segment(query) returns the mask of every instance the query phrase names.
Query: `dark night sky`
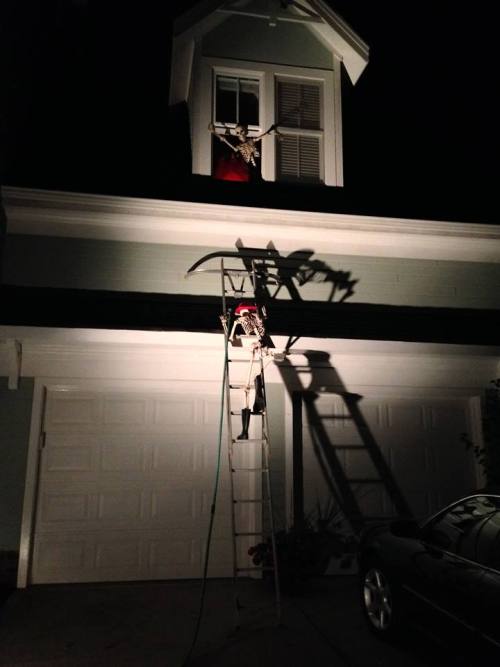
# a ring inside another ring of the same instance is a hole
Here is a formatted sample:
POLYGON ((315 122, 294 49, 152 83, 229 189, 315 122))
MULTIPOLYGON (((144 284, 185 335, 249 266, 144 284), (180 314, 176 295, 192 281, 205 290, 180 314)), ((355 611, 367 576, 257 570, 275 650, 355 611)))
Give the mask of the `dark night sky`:
POLYGON ((206 178, 184 178, 178 145, 172 137, 168 98, 171 17, 176 7, 186 8, 193 2, 119 2, 112 0, 3 0, 0 27, 2 81, 1 124, 3 182, 11 185, 161 198, 188 198, 245 204, 482 222, 498 222, 494 177, 497 173, 498 123, 492 100, 498 83, 492 3, 481 0, 471 4, 448 0, 396 1, 331 0, 332 5, 371 47, 371 61, 354 89, 344 76, 343 100, 345 188, 288 188, 276 184, 247 185, 219 183, 206 178))

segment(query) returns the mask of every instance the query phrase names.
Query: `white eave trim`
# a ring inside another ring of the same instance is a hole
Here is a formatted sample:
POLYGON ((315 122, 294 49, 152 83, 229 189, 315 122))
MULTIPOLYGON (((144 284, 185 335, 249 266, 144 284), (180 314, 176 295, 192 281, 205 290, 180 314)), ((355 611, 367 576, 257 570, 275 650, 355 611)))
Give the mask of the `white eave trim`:
POLYGON ((329 44, 332 49, 341 59, 353 85, 357 83, 369 60, 369 47, 339 15, 335 12, 322 0, 309 0, 308 5, 326 21, 324 25, 311 24, 310 29, 329 44))
POLYGON ((103 240, 210 247, 216 249, 234 248, 235 240, 241 238, 245 246, 265 247, 270 240, 282 251, 292 251, 301 248, 309 248, 320 254, 500 263, 500 225, 393 218, 284 210, 96 195, 16 188, 4 188, 4 204, 7 217, 7 233, 103 240))

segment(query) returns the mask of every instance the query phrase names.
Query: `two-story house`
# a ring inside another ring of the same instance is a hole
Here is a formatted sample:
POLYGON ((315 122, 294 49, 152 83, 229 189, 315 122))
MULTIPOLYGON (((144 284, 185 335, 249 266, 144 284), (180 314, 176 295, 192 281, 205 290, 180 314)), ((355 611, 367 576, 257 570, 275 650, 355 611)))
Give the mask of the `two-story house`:
MULTIPOLYGON (((216 457, 222 379, 221 280, 217 272, 185 276, 189 268, 205 255, 251 248, 267 255, 282 280, 266 295, 267 327, 276 347, 289 350, 285 362, 269 365, 266 377, 272 439, 273 485, 278 525, 286 525, 335 499, 350 521, 370 520, 399 513, 422 517, 459 494, 484 483, 482 471, 461 438, 464 433, 481 446, 481 391, 499 372, 498 326, 500 266, 500 226, 361 213, 367 207, 335 210, 336 195, 343 184, 342 88, 356 84, 369 64, 369 47, 325 0, 200 2, 176 19, 172 44, 170 104, 183 121, 169 130, 190 157, 192 179, 164 198, 140 198, 12 187, 3 189, 6 220, 0 337, 0 422, 3 460, 0 489, 0 550, 19 553, 18 586, 40 583, 156 579, 200 576, 216 457), (264 188, 268 200, 287 189, 302 193, 301 208, 251 205, 255 188, 264 188), (278 257, 294 258, 293 270, 281 271, 278 257), (227 202, 204 199, 209 184, 227 202), (332 196, 332 207, 318 210, 315 200, 332 196), (246 191, 244 206, 235 200, 246 191)), ((227 577, 231 569, 227 478, 223 477, 210 574, 227 577)), ((260 510, 249 505, 243 517, 250 531, 261 525, 260 510)), ((202 266, 218 269, 218 258, 202 266)))

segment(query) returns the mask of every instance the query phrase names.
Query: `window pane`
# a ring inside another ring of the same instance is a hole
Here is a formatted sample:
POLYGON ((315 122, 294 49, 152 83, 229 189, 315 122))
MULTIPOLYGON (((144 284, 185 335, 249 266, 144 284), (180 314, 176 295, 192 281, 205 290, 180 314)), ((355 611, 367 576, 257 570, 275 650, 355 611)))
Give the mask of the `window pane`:
POLYGON ((238 122, 241 124, 259 126, 259 83, 257 80, 243 79, 239 79, 239 115, 238 122))
POLYGON ((215 122, 228 123, 237 123, 237 107, 238 85, 238 80, 236 77, 216 76, 216 94, 215 117, 215 122))
POLYGON ((215 122, 251 125, 255 126, 259 126, 259 84, 258 80, 226 76, 216 75, 216 87, 215 94, 216 98, 215 109, 215 122))

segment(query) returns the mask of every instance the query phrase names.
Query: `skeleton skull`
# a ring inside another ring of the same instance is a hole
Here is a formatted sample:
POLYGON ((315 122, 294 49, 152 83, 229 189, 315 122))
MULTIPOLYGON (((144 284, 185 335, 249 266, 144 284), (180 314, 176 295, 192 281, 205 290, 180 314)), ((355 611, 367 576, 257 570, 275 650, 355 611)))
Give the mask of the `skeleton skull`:
POLYGON ((235 128, 235 133, 241 142, 245 142, 247 140, 248 130, 247 126, 238 124, 235 128))

